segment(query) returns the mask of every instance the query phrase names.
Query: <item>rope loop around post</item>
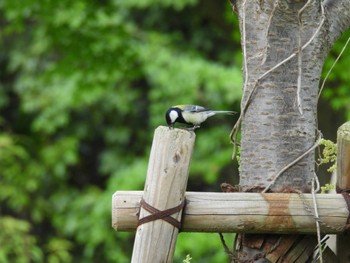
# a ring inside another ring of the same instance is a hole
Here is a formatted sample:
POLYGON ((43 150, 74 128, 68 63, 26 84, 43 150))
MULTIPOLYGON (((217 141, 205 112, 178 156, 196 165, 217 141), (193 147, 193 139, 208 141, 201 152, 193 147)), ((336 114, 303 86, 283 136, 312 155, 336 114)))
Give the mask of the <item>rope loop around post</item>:
POLYGON ((137 227, 143 224, 154 221, 160 219, 161 219, 167 222, 175 227, 180 230, 181 228, 181 222, 171 216, 172 215, 176 213, 181 211, 185 206, 186 202, 185 198, 178 206, 161 211, 154 207, 149 204, 142 198, 140 202, 140 206, 151 214, 142 218, 138 220, 138 224, 137 227))

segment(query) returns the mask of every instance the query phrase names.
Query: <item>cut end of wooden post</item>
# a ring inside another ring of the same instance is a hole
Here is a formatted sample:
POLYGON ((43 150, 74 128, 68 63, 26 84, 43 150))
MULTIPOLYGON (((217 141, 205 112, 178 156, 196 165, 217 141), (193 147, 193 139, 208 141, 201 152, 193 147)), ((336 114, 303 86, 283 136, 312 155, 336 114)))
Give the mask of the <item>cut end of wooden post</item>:
POLYGON ((345 123, 341 126, 339 127, 338 132, 338 137, 339 135, 342 139, 349 140, 350 142, 350 122, 347 122, 345 123))
POLYGON ((170 128, 167 126, 158 126, 155 131, 155 135, 157 133, 168 133, 172 135, 179 135, 186 136, 190 136, 191 139, 193 135, 195 138, 195 132, 192 130, 184 129, 174 128, 170 128))

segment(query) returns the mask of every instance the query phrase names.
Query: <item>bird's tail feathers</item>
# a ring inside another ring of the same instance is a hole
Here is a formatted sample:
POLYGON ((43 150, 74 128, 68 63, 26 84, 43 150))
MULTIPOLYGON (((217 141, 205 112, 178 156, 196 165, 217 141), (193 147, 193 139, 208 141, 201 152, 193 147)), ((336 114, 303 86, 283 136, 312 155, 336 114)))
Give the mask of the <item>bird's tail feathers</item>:
POLYGON ((219 110, 221 111, 211 111, 215 114, 228 114, 233 115, 237 113, 238 112, 232 111, 223 111, 219 110))

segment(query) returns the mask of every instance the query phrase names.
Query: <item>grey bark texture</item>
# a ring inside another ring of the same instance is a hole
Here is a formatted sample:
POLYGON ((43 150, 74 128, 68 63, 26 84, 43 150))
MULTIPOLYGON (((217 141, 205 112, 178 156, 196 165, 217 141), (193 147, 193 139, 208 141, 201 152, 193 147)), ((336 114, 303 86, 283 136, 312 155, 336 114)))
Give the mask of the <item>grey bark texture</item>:
MULTIPOLYGON (((272 1, 254 0, 231 1, 239 17, 244 61, 243 70, 245 87, 243 92, 242 109, 248 104, 242 120, 241 161, 240 185, 243 191, 259 191, 267 186, 274 179, 281 169, 304 153, 314 144, 317 126, 317 104, 319 81, 324 61, 331 46, 350 25, 350 1, 318 1, 314 0, 304 1, 298 1, 276 0, 272 1), (288 61, 276 67, 281 62, 290 57, 288 61)), ((311 181, 314 174, 314 155, 311 153, 280 175, 276 182, 269 189, 274 192, 293 190, 310 191, 311 181)))
MULTIPOLYGON (((271 192, 291 192, 295 191, 310 192, 312 179, 314 175, 314 155, 313 151, 285 171, 274 181, 279 172, 313 146, 317 135, 317 107, 320 77, 325 58, 334 43, 350 25, 350 0, 249 0, 230 0, 234 10, 239 17, 243 55, 243 69, 244 81, 242 105, 242 125, 240 179, 240 186, 243 191, 260 192, 268 186, 271 192)), ((241 246, 233 262, 307 262, 316 244, 315 237, 309 236, 242 235, 237 242, 241 246), (297 248, 302 243, 303 253, 299 258, 297 248), (281 259, 290 256, 289 261, 285 261, 281 259), (290 247, 294 247, 295 251, 291 252, 290 247)))

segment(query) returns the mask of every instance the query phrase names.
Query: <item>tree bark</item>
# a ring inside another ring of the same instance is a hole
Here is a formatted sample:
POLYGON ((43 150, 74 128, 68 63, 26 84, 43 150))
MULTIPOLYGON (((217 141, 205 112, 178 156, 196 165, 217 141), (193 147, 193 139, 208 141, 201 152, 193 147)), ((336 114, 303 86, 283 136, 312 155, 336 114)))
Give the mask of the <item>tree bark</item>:
MULTIPOLYGON (((271 192, 293 192, 297 191, 310 192, 311 188, 311 181, 314 175, 314 156, 313 151, 280 174, 280 171, 303 154, 314 145, 317 134, 317 107, 320 77, 324 61, 330 48, 333 44, 350 25, 350 0, 331 0, 325 1, 307 0, 276 0, 272 1, 256 0, 231 0, 234 9, 237 13, 240 21, 241 41, 243 53, 243 73, 244 77, 243 96, 241 105, 242 111, 242 128, 240 174, 240 186, 243 191, 259 192, 268 187, 271 192)), ((267 243, 268 237, 245 236, 240 261, 256 259, 250 262, 265 262, 263 258, 255 255, 261 255, 262 246, 267 243)))

